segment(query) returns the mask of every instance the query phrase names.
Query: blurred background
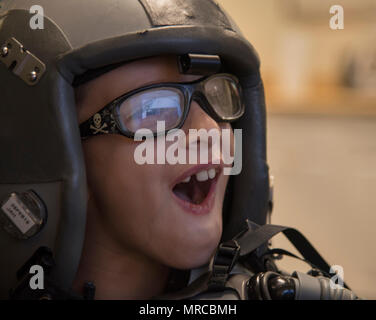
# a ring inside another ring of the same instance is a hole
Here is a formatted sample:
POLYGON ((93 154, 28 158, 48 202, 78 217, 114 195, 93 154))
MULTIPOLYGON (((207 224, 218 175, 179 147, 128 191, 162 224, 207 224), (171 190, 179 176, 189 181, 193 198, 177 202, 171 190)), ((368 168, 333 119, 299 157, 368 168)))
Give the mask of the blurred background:
MULTIPOLYGON (((262 74, 264 78, 268 116, 268 158, 272 174, 275 178, 275 206, 271 223, 295 227, 305 235, 331 265, 343 266, 345 282, 361 297, 376 300, 376 253, 375 249, 376 219, 376 0, 265 0, 261 1, 239 0, 217 0, 229 12, 260 55, 262 74), (332 30, 328 24, 333 15, 329 11, 332 5, 341 5, 344 10, 344 29, 332 30)), ((280 263, 281 267, 288 271, 308 269, 305 265, 291 258, 284 258, 280 263)), ((276 236, 273 241, 273 247, 281 247, 296 252, 283 236, 276 236)))

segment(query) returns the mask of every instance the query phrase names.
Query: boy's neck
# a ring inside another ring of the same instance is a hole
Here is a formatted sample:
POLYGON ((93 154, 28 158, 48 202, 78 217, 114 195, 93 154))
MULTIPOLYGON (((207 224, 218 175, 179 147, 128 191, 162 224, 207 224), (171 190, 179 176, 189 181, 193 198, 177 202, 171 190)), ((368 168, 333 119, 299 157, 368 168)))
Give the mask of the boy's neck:
POLYGON ((87 233, 85 239, 83 253, 73 286, 73 290, 82 295, 84 284, 89 281, 93 282, 96 287, 95 299, 103 300, 110 299, 118 300, 139 299, 149 299, 163 293, 167 284, 169 273, 169 268, 158 263, 154 260, 131 250, 116 251, 105 239, 100 239, 98 234, 94 237, 87 233))

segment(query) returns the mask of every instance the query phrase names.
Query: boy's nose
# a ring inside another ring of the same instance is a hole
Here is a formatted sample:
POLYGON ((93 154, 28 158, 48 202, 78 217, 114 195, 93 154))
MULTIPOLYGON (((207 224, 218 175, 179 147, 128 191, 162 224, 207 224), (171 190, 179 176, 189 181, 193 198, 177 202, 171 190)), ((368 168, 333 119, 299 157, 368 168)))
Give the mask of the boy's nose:
MULTIPOLYGON (((215 158, 221 158, 220 151, 218 146, 220 146, 221 132, 221 125, 218 123, 205 112, 196 101, 192 101, 189 113, 185 122, 182 128, 186 135, 186 145, 188 150, 195 145, 197 146, 197 155, 198 163, 205 162, 201 164, 206 163, 206 160, 198 160, 200 159, 206 159, 205 153, 207 152, 208 156, 207 161, 211 162, 215 158), (190 129, 194 129, 198 131, 197 137, 196 135, 190 136, 189 131, 190 129), (200 130, 205 130, 207 134, 200 134, 200 130), (211 153, 215 150, 217 150, 214 155, 211 153), (204 153, 202 158, 200 154, 202 152, 204 153), (213 133, 213 129, 217 131, 216 133, 213 133), (212 133, 215 137, 213 139, 212 133)), ((188 151, 192 152, 194 149, 188 151)))
POLYGON ((208 131, 212 129, 216 129, 220 130, 220 125, 211 117, 204 111, 196 101, 192 101, 189 113, 185 122, 182 129, 188 134, 189 130, 190 129, 194 129, 198 130, 201 129, 205 129, 208 131))

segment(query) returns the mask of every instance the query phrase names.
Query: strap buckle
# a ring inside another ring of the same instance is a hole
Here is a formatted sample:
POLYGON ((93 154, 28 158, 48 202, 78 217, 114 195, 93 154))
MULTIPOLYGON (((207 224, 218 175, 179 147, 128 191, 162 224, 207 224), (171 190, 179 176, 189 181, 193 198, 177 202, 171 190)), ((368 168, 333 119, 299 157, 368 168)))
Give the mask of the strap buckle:
POLYGON ((221 243, 218 248, 213 260, 211 277, 208 284, 209 290, 220 290, 224 288, 229 275, 233 268, 240 254, 240 247, 236 240, 231 240, 224 243, 221 243))

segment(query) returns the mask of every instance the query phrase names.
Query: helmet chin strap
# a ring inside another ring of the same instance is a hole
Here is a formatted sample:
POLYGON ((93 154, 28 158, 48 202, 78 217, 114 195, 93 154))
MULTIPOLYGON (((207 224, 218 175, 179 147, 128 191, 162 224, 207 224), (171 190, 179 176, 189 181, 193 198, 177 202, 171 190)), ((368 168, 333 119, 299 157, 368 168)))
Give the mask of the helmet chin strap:
POLYGON ((212 297, 228 299, 232 298, 244 300, 321 300, 345 300, 349 299, 354 300, 358 298, 342 280, 343 287, 332 288, 330 284, 331 278, 329 265, 303 235, 296 229, 269 224, 260 226, 246 219, 247 228, 231 240, 221 243, 218 247, 216 253, 211 261, 208 271, 196 279, 185 288, 178 292, 157 297, 159 299, 189 299, 193 298, 197 300, 206 299, 212 297), (275 253, 287 255, 308 263, 313 269, 307 274, 295 271, 292 275, 281 273, 273 262, 275 253), (303 259, 282 249, 272 249, 258 258, 257 249, 268 242, 271 238, 279 233, 283 233, 299 252, 303 259), (262 264, 252 267, 248 264, 254 259, 263 260, 262 264))

